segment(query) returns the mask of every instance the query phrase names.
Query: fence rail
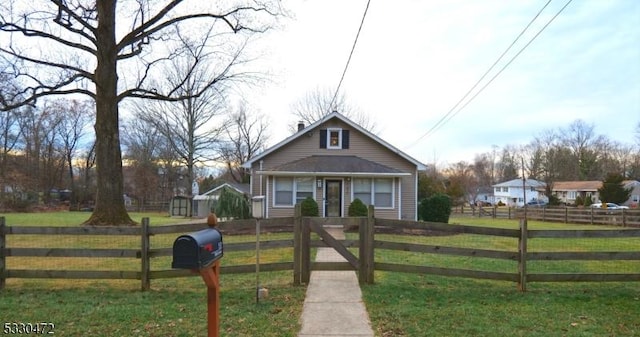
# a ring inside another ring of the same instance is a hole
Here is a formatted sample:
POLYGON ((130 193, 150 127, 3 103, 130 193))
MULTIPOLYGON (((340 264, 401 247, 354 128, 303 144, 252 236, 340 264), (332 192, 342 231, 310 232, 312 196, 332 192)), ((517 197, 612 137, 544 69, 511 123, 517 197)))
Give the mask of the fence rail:
MULTIPOLYGON (((526 210, 528 220, 535 220, 553 222, 597 225, 597 224, 627 227, 640 227, 640 209, 612 209, 590 208, 564 207, 531 207, 526 210)), ((495 218, 518 219, 524 218, 524 208, 520 207, 518 208, 502 206, 482 207, 458 206, 453 209, 454 214, 467 215, 477 217, 490 217, 495 218)))
MULTIPOLYGON (((341 225, 351 233, 357 233, 358 239, 348 238, 343 240, 311 235, 327 223, 327 219, 296 216, 287 218, 261 219, 261 231, 290 234, 290 238, 260 241, 260 249, 293 249, 292 260, 260 264, 259 268, 261 272, 292 271, 294 283, 299 284, 308 281, 311 270, 357 270, 362 282, 373 283, 375 270, 476 278, 517 282, 524 291, 527 282, 620 281, 640 281, 640 245, 635 244, 635 239, 640 237, 640 228, 604 228, 600 230, 532 230, 527 228, 526 221, 521 220, 519 229, 485 227, 399 220, 378 219, 373 217, 332 219, 331 224, 341 225), (621 249, 600 249, 596 251, 539 250, 529 251, 528 244, 549 240, 597 240, 605 242, 629 239, 631 243, 621 249), (561 273, 553 271, 545 272, 528 268, 528 263, 556 263, 569 263, 576 261, 602 261, 608 263, 631 263, 629 273, 611 272, 595 273, 590 270, 581 270, 561 273), (445 265, 427 265, 432 260, 428 256, 471 259, 488 259, 518 265, 505 271, 487 270, 475 270, 452 262, 445 265), (317 263, 311 261, 311 248, 341 244, 340 252, 348 256, 348 262, 317 263), (441 244, 428 241, 442 236, 450 240, 465 240, 472 243, 479 238, 491 237, 510 242, 499 246, 463 247, 453 244, 441 244), (386 252, 420 255, 419 264, 384 260, 386 252)), ((158 226, 151 226, 145 217, 139 227, 55 227, 7 226, 4 218, 0 217, 0 289, 4 286, 7 278, 114 279, 140 280, 142 290, 148 290, 152 279, 194 276, 191 271, 151 266, 154 259, 172 256, 173 252, 168 242, 158 243, 152 240, 162 235, 186 233, 206 228, 206 223, 198 223, 158 226), (26 269, 7 267, 7 258, 108 258, 138 260, 136 270, 72 270, 61 268, 26 269), (20 246, 7 245, 7 237, 27 235, 41 237, 39 243, 46 241, 55 242, 57 237, 66 236, 78 241, 87 236, 131 237, 131 247, 119 248, 44 248, 40 246, 30 246, 22 240, 20 246)), ((256 235, 256 220, 220 222, 219 228, 225 236, 232 234, 256 235)), ((225 254, 236 252, 255 253, 256 242, 234 242, 225 242, 225 254)), ((252 273, 256 271, 256 264, 222 265, 221 273, 252 273)))

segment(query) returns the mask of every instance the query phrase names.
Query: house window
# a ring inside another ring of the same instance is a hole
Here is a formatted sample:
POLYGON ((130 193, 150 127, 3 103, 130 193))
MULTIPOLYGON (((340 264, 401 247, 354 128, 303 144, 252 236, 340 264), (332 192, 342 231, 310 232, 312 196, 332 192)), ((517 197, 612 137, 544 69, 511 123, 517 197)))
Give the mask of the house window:
POLYGON ((358 178, 353 180, 353 199, 360 199, 365 205, 375 205, 375 207, 384 208, 393 208, 393 180, 390 178, 378 178, 374 179, 364 178, 358 178))
POLYGON ((313 197, 314 193, 314 177, 299 177, 295 178, 289 177, 276 177, 274 184, 274 206, 292 206, 308 197, 313 197))
POLYGON ((577 195, 577 192, 575 191, 569 191, 567 197, 567 199, 571 200, 575 200, 577 195))
POLYGON ((299 177, 295 179, 296 200, 296 204, 301 202, 308 197, 313 197, 314 177, 299 177))
POLYGON ((509 188, 507 187, 502 187, 502 191, 505 192, 509 192, 509 188))
POLYGON ((329 129, 327 130, 328 134, 328 141, 327 148, 332 149, 341 149, 342 147, 342 139, 341 135, 342 135, 341 129, 329 129))
POLYGON ((293 178, 276 177, 275 182, 274 194, 275 192, 274 203, 276 205, 282 205, 291 206, 293 201, 293 178))
POLYGON ((353 199, 359 199, 366 205, 371 205, 371 179, 353 179, 353 199))
POLYGON ((384 178, 378 178, 380 179, 375 179, 374 184, 375 193, 374 198, 376 207, 389 208, 393 207, 393 184, 392 179, 384 178))
POLYGON ((325 149, 349 149, 349 130, 345 130, 338 128, 331 128, 327 129, 320 129, 320 148, 325 149))

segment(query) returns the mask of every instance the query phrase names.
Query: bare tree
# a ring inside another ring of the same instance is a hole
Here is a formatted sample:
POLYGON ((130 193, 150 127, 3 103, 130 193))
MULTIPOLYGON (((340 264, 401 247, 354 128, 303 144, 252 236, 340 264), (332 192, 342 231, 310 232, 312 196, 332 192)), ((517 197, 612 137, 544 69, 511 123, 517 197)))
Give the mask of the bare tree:
POLYGON ((8 169, 9 171, 9 162, 12 156, 10 155, 16 147, 20 136, 20 129, 18 125, 18 115, 20 112, 18 108, 10 111, 0 114, 0 141, 1 145, 0 152, 0 204, 4 201, 5 188, 8 169))
POLYGON ((479 184, 473 172, 473 166, 463 161, 462 161, 449 166, 445 171, 448 181, 446 190, 448 194, 456 204, 463 202, 475 201, 477 199, 479 184))
POLYGON ((229 124, 226 130, 226 140, 221 144, 220 153, 221 157, 227 168, 227 173, 231 176, 233 180, 239 183, 248 183, 249 177, 249 172, 240 166, 261 151, 265 149, 268 138, 267 132, 267 119, 262 115, 251 115, 247 110, 246 105, 241 105, 238 111, 232 115, 232 120, 229 124))
POLYGON ((314 90, 310 91, 290 106, 293 114, 297 119, 296 123, 290 126, 290 130, 293 132, 297 131, 297 121, 301 121, 308 126, 321 119, 333 111, 337 111, 370 132, 375 133, 377 127, 372 119, 350 102, 344 92, 339 92, 334 101, 335 91, 325 88, 318 87, 314 90))
POLYGON ((474 161, 472 165, 472 169, 475 176, 478 182, 479 187, 488 187, 494 184, 493 177, 493 172, 492 172, 494 164, 493 165, 491 153, 483 153, 475 156, 474 161))
POLYGON ((58 115, 59 122, 55 130, 61 144, 61 150, 66 163, 69 180, 69 189, 71 190, 70 205, 75 205, 78 201, 78 195, 75 184, 74 163, 76 156, 81 144, 80 143, 87 133, 87 129, 94 118, 93 113, 95 111, 91 102, 73 100, 69 101, 60 99, 53 102, 52 108, 58 115))
POLYGON ((125 150, 124 157, 129 163, 131 169, 132 181, 132 186, 127 187, 125 181, 125 190, 129 190, 138 201, 139 210, 143 210, 145 203, 153 199, 155 194, 163 188, 161 178, 160 172, 163 172, 160 166, 162 160, 160 156, 163 138, 159 133, 153 131, 154 127, 150 124, 141 119, 136 118, 132 118, 126 122, 127 132, 123 132, 123 143, 125 150))
POLYGON ((95 193, 96 189, 95 182, 95 174, 94 170, 96 162, 95 147, 95 139, 92 139, 79 151, 76 163, 78 172, 78 180, 80 184, 76 185, 77 191, 76 195, 77 203, 74 205, 70 205, 70 209, 80 209, 81 207, 85 207, 89 208, 95 198, 95 193))
POLYGON ((602 179, 604 175, 600 166, 602 153, 601 149, 606 141, 604 137, 595 134, 593 125, 590 125, 581 120, 576 120, 568 126, 568 128, 560 132, 563 145, 571 151, 577 164, 576 169, 577 180, 595 180, 602 179))
POLYGON ((187 195, 193 195, 192 184, 196 178, 195 171, 196 165, 203 165, 219 156, 215 151, 226 128, 226 120, 223 116, 226 110, 227 103, 225 99, 227 92, 235 85, 248 83, 258 78, 258 74, 246 72, 243 68, 248 62, 243 56, 246 45, 246 40, 233 47, 227 46, 224 52, 210 46, 219 47, 215 40, 226 36, 207 34, 199 41, 183 36, 179 31, 177 35, 181 42, 182 56, 174 60, 164 71, 166 78, 165 82, 181 96, 186 98, 179 101, 144 100, 135 106, 135 116, 143 120, 161 134, 179 159, 181 164, 186 168, 186 178, 189 183, 185 185, 187 195))
POLYGON ((508 181, 519 177, 520 161, 521 155, 519 149, 514 146, 508 145, 503 147, 497 167, 498 171, 499 181, 508 181))
POLYGON ((173 44, 177 31, 186 31, 194 35, 201 34, 203 26, 235 33, 264 32, 279 9, 279 3, 253 2, 226 4, 216 2, 177 0, 153 1, 148 0, 130 1, 104 0, 97 1, 69 0, 34 0, 28 4, 14 0, 6 0, 0 6, 0 53, 13 67, 4 72, 16 78, 24 89, 16 95, 8 95, 3 91, 0 100, 4 111, 20 105, 31 104, 43 96, 52 95, 83 94, 96 101, 95 133, 96 137, 97 192, 95 209, 86 224, 101 225, 134 224, 124 207, 122 166, 119 131, 119 103, 128 98, 143 98, 170 101, 181 101, 191 96, 198 97, 213 84, 203 86, 202 91, 185 94, 177 90, 181 86, 164 88, 153 75, 160 73, 164 64, 177 57, 173 44), (48 48, 33 48, 37 43, 48 48))

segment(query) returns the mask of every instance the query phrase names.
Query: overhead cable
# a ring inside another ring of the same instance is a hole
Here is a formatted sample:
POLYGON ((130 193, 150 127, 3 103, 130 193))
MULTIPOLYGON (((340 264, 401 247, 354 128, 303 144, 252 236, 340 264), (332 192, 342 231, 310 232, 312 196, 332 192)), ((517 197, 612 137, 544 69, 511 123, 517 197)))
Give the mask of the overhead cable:
POLYGON ((432 127, 415 141, 406 147, 409 148, 416 145, 419 141, 438 130, 462 110, 470 103, 490 84, 536 39, 573 0, 569 0, 532 38, 484 85, 467 101, 456 111, 454 111, 479 84, 513 46, 539 16, 552 0, 549 0, 534 17, 509 46, 483 75, 447 113, 432 127))
POLYGON ((335 92, 331 101, 328 108, 328 113, 332 112, 332 108, 334 103, 337 98, 339 91, 345 76, 351 60, 353 54, 367 14, 371 0, 368 0, 356 36, 349 55, 346 64, 335 92))

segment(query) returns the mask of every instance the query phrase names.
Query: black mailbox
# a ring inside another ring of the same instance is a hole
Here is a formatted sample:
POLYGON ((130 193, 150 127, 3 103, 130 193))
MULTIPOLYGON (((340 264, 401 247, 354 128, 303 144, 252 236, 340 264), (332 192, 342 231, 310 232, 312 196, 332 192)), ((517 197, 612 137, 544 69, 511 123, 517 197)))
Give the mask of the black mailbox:
POLYGON ((174 241, 173 248, 173 255, 172 268, 187 269, 200 269, 206 267, 219 259, 223 256, 223 245, 221 232, 214 228, 210 228, 180 236, 174 241))

